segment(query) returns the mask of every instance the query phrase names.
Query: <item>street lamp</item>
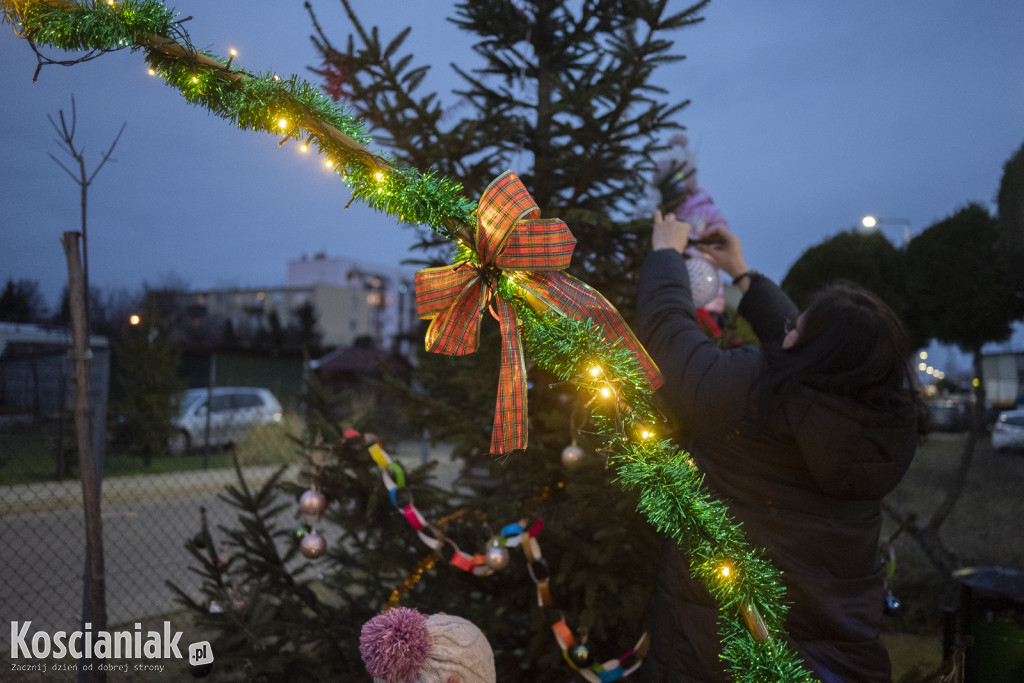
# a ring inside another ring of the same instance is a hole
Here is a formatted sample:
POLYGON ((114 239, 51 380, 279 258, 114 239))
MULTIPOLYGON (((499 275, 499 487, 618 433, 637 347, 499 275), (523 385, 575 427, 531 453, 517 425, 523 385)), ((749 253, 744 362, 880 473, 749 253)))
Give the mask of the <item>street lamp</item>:
POLYGON ((908 245, 910 240, 910 234, 911 224, 908 219, 896 218, 881 218, 870 215, 866 215, 862 219, 861 223, 863 227, 869 230, 882 225, 902 225, 904 228, 904 246, 908 245))

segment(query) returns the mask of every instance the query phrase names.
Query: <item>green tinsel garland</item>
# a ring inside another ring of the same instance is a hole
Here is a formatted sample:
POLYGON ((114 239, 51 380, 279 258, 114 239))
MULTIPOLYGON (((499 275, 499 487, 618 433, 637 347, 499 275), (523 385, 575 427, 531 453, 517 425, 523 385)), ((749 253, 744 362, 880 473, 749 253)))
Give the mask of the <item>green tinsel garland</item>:
MULTIPOLYGON (((779 575, 760 550, 750 548, 739 525, 732 520, 725 505, 711 496, 691 459, 668 441, 645 436, 661 419, 636 358, 624 345, 606 342, 593 322, 534 312, 517 294, 514 284, 503 278, 500 293, 514 304, 522 324, 522 336, 530 359, 562 380, 596 392, 602 384, 612 384, 617 392, 611 408, 597 401, 595 415, 599 432, 608 440, 609 459, 622 486, 640 491, 639 508, 656 528, 690 550, 692 573, 706 585, 720 606, 719 624, 724 658, 731 663, 736 681, 813 681, 794 653, 785 645, 783 589, 779 575), (764 638, 754 638, 744 615, 763 625, 764 638), (601 378, 588 378, 588 367, 601 367, 601 378)), ((386 157, 369 153, 363 146, 371 141, 362 122, 336 107, 316 86, 294 76, 283 80, 271 74, 254 75, 231 66, 231 61, 175 44, 176 53, 154 37, 170 43, 177 33, 172 12, 156 1, 122 0, 114 4, 2 0, 6 17, 32 42, 65 50, 146 50, 148 64, 191 103, 203 107, 243 129, 263 131, 287 140, 309 138, 323 157, 332 161, 357 200, 408 223, 427 225, 448 239, 458 239, 456 260, 475 260, 475 255, 460 238, 468 236, 476 203, 461 196, 462 185, 455 181, 411 168, 395 168, 386 157)))
POLYGON ((763 550, 750 548, 740 526, 732 520, 725 503, 712 497, 703 484, 703 477, 688 454, 680 451, 669 441, 640 436, 663 420, 648 391, 643 388, 642 370, 634 355, 620 344, 604 341, 594 321, 572 319, 552 314, 537 314, 519 299, 509 294, 523 323, 522 337, 530 359, 562 381, 572 382, 585 391, 595 392, 608 381, 617 387, 616 402, 594 402, 595 423, 608 444, 609 460, 622 487, 640 492, 639 509, 655 528, 689 550, 691 573, 706 585, 720 607, 719 626, 724 659, 730 662, 734 679, 751 683, 767 681, 814 681, 796 654, 785 645, 784 617, 787 609, 779 573, 764 556, 763 550), (753 638, 743 613, 759 615, 768 638, 762 641, 753 638), (587 382, 588 368, 596 366, 602 369, 600 378, 587 382), (722 567, 729 567, 729 577, 722 576, 722 567), (629 410, 614 408, 621 401, 629 410))

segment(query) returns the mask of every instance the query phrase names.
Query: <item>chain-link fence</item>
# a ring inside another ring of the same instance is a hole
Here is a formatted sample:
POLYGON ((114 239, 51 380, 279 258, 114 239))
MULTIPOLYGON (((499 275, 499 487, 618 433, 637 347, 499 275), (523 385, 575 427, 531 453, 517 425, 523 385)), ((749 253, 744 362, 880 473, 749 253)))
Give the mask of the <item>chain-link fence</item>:
MULTIPOLYGON (((220 524, 236 526, 237 510, 218 497, 228 484, 237 483, 237 474, 227 461, 231 453, 218 451, 208 458, 208 469, 201 469, 204 455, 195 453, 153 459, 154 468, 199 466, 200 470, 104 477, 102 484, 102 525, 107 622, 111 628, 182 610, 166 581, 172 581, 191 595, 199 597, 199 579, 188 567, 197 564, 184 545, 199 532, 203 508, 212 530, 220 524)), ((73 631, 81 629, 85 565, 85 533, 81 482, 76 479, 7 485, 0 466, 0 575, 0 613, 4 621, 33 622, 30 631, 73 631)), ((0 435, 0 450, 8 468, 22 455, 15 451, 30 439, 0 435)), ((248 484, 259 487, 280 465, 264 464, 242 467, 248 484)), ((249 444, 262 447, 260 460, 267 460, 271 449, 281 448, 280 438, 249 444)), ((0 628, 0 652, 10 651, 10 630, 0 628)))

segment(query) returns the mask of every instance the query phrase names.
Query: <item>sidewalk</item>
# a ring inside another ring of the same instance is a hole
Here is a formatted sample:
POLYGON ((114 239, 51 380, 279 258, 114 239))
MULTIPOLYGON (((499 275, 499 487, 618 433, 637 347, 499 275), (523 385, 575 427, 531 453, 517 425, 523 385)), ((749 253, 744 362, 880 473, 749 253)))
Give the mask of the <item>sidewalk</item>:
MULTIPOLYGON (((222 492, 227 485, 237 483, 237 476, 233 467, 202 470, 193 470, 162 474, 123 476, 106 478, 102 485, 102 507, 124 505, 142 501, 182 499, 204 494, 222 492)), ((66 510, 82 510, 82 493, 80 480, 8 486, 0 486, 0 518, 11 515, 66 510)), ((435 473, 437 486, 450 487, 458 475, 458 463, 450 463, 451 446, 439 445, 428 450, 427 459, 440 462, 435 473)), ((392 449, 386 449, 390 457, 409 467, 417 466, 425 460, 421 442, 401 442, 392 449)), ((278 465, 242 467, 248 486, 257 487, 266 482, 278 469, 278 465)), ((290 465, 281 479, 295 481, 299 471, 299 465, 290 465)))

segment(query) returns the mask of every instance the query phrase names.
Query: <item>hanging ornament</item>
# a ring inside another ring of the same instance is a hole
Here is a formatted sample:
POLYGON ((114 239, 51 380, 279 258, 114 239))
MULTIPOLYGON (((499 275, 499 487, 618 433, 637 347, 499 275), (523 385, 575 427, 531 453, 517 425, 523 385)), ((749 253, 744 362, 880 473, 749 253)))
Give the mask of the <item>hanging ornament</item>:
POLYGON ((891 593, 886 596, 884 610, 885 616, 900 616, 902 609, 902 604, 900 599, 891 593))
POLYGON ((510 559, 510 555, 507 548, 498 544, 497 541, 492 541, 485 554, 485 560, 487 567, 495 571, 501 570, 507 567, 510 559))
POLYGON ((304 536, 300 542, 300 551, 305 558, 309 559, 316 559, 324 555, 326 551, 326 540, 318 533, 314 531, 304 536))
POLYGON ((318 517, 322 515, 327 505, 327 498, 321 493, 312 489, 303 493, 298 504, 303 515, 318 517))
POLYGON ((567 467, 573 467, 579 463, 585 455, 585 451, 573 442, 562 451, 561 458, 563 465, 567 467))
POLYGON ((298 541, 300 541, 306 536, 312 532, 312 527, 308 524, 304 522, 300 522, 295 526, 293 530, 294 538, 298 541))
POLYGON ((585 644, 580 644, 573 648, 571 654, 574 663, 579 667, 584 668, 589 666, 591 657, 589 649, 585 644))
POLYGON ((718 294, 721 283, 720 274, 713 264, 701 257, 686 258, 686 264, 690 280, 693 301, 696 308, 701 308, 712 302, 718 294))

